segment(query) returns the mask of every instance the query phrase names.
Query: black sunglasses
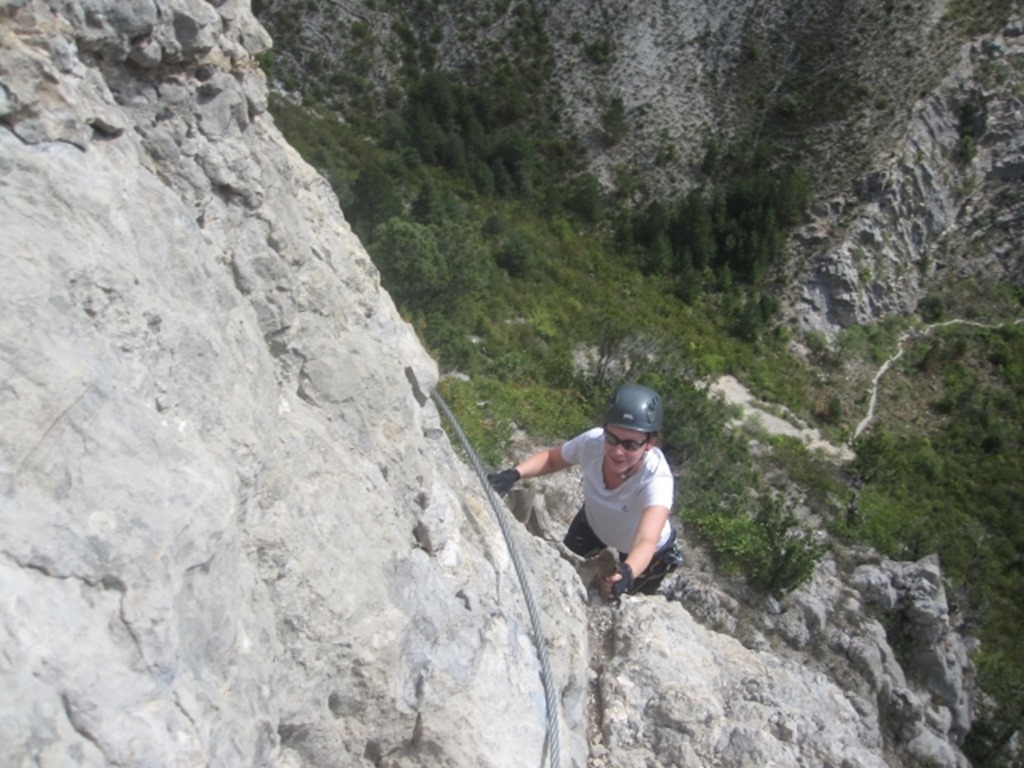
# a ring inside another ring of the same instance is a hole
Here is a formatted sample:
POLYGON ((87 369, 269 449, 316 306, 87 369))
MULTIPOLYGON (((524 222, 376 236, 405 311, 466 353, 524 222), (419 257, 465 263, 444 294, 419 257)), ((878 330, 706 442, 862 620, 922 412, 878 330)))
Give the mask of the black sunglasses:
POLYGON ((630 439, 621 439, 606 429, 605 428, 604 435, 605 440, 612 446, 620 446, 625 450, 629 452, 637 451, 648 443, 650 439, 649 434, 645 439, 641 441, 630 439))

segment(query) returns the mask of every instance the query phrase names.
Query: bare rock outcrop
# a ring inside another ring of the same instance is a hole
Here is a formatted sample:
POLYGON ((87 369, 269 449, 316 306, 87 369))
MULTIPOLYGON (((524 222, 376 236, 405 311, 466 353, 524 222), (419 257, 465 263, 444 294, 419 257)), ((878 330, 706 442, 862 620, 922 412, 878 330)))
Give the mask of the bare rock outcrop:
MULTIPOLYGON (((377 271, 348 227, 328 185, 285 144, 266 112, 263 76, 251 57, 270 42, 243 1, 9 2, 0 6, 0 270, 4 283, 0 324, 0 595, 0 762, 4 765, 460 765, 519 766, 543 762, 547 715, 533 635, 510 558, 477 482, 451 449, 429 399, 437 369, 379 284, 377 271)), ((551 665, 558 679, 562 752, 568 764, 581 764, 586 746, 578 737, 587 656, 580 586, 571 568, 523 533, 522 547, 548 620, 551 665)))
POLYGON ((811 581, 781 600, 754 599, 741 588, 734 595, 701 572, 681 573, 668 593, 706 627, 735 637, 754 657, 778 666, 778 671, 758 678, 758 685, 778 708, 774 721, 769 710, 760 711, 765 725, 752 747, 767 763, 790 764, 789 750, 799 744, 799 754, 814 754, 813 763, 862 766, 929 764, 965 768, 969 763, 959 750, 972 719, 972 669, 965 640, 953 627, 936 557, 929 557, 915 563, 884 560, 868 550, 851 550, 823 560, 811 581), (813 725, 821 715, 834 724, 825 730, 813 725), (804 671, 792 678, 794 668, 804 671))
POLYGON ((1020 84, 1024 51, 1024 29, 1018 19, 1008 24, 1000 34, 980 38, 964 47, 957 66, 936 89, 918 101, 902 146, 873 172, 857 181, 850 193, 820 206, 814 222, 795 235, 792 242, 797 274, 790 306, 797 326, 832 338, 843 328, 887 316, 913 314, 930 289, 943 280, 979 276, 991 281, 1024 282, 1024 267, 1019 246, 1024 228, 1024 199, 1020 194, 1024 160, 1019 98, 1013 90, 1020 84))

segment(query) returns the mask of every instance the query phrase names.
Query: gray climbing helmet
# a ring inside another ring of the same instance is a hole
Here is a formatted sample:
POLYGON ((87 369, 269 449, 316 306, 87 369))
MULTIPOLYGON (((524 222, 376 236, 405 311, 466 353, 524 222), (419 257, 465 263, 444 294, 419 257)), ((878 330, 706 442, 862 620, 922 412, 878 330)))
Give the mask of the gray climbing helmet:
POLYGON ((617 388, 610 397, 604 416, 603 424, 650 433, 661 431, 663 419, 663 411, 660 397, 653 389, 637 384, 626 384, 617 388))

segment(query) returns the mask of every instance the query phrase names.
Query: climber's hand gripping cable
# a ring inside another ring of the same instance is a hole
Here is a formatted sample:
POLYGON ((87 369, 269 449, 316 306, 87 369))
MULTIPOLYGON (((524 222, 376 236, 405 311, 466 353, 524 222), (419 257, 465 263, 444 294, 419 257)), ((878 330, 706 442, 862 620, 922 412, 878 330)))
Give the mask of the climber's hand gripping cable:
POLYGON ((511 468, 496 473, 492 473, 487 476, 488 482, 495 492, 501 496, 505 496, 511 489, 515 482, 521 479, 521 474, 516 468, 511 468))

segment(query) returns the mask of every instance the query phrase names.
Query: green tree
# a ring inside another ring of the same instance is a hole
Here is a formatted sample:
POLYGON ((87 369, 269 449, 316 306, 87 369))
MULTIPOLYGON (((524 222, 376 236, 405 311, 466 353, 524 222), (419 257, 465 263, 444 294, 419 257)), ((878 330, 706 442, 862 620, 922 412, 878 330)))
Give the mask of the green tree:
MULTIPOLYGON (((509 193, 526 196, 533 190, 536 154, 533 143, 523 131, 517 128, 510 128, 503 131, 496 137, 492 157, 492 167, 502 167, 511 182, 509 193)), ((495 169, 495 177, 499 178, 499 173, 495 169)))
POLYGON ((781 173, 776 193, 774 206, 777 220, 781 226, 788 227, 798 223, 802 218, 812 198, 812 191, 809 181, 801 168, 793 167, 788 167, 781 173))
POLYGON ((674 230, 673 242, 677 253, 686 248, 690 250, 693 269, 699 271, 717 262, 717 244, 715 239, 712 215, 707 199, 701 190, 694 190, 686 198, 679 218, 684 224, 674 230))
POLYGON ((524 232, 518 230, 513 232, 502 242, 497 251, 496 258, 498 265, 513 277, 519 278, 528 275, 534 265, 535 259, 534 249, 529 238, 524 232))
POLYGON ((621 97, 615 95, 601 114, 601 122, 603 142, 609 147, 618 144, 626 135, 628 128, 625 106, 621 97))
POLYGON ((376 236, 377 227, 384 222, 402 213, 402 201, 394 184, 386 172, 379 165, 369 165, 360 171, 353 186, 354 199, 348 211, 355 232, 366 242, 373 242, 376 236))
POLYGON ((379 227, 378 235, 369 248, 381 273, 382 282, 400 305, 412 308, 422 306, 447 288, 451 281, 447 263, 439 247, 433 229, 429 226, 393 217, 379 227))
POLYGON ((437 298, 444 306, 451 302, 457 303, 481 292, 491 284, 494 278, 494 263, 478 230, 467 222, 448 220, 442 226, 435 228, 437 242, 445 263, 447 272, 447 283, 443 287, 439 286, 442 292, 437 298))
POLYGON ((445 204, 444 197, 438 186, 428 179, 421 185, 419 193, 412 206, 411 211, 416 220, 425 224, 441 221, 445 218, 445 204))
POLYGON ((600 185, 596 178, 591 174, 587 173, 574 180, 565 201, 565 207, 588 222, 597 222, 601 215, 603 206, 600 185))

